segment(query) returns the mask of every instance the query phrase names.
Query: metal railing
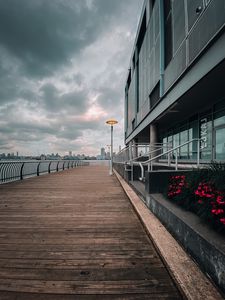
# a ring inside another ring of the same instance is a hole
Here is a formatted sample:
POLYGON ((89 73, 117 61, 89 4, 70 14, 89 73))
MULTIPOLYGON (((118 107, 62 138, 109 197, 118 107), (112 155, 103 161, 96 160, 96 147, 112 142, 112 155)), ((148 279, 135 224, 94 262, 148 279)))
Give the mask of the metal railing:
POLYGON ((196 166, 199 167, 200 161, 200 143, 201 139, 199 139, 195 138, 182 144, 175 147, 151 158, 143 162, 137 162, 133 161, 132 164, 135 165, 139 165, 141 169, 141 176, 140 180, 143 180, 144 178, 144 165, 148 165, 148 170, 153 170, 153 163, 154 161, 167 155, 168 165, 169 166, 171 166, 171 155, 175 153, 175 170, 178 170, 178 150, 179 150, 183 147, 188 145, 194 142, 197 142, 197 151, 196 166))
POLYGON ((114 162, 119 163, 124 163, 129 164, 130 162, 143 159, 147 157, 150 158, 156 152, 164 151, 165 149, 167 150, 171 148, 170 143, 157 143, 153 144, 137 144, 125 147, 114 157, 114 162))
POLYGON ((0 161, 0 184, 12 181, 21 180, 29 177, 38 176, 42 174, 57 172, 61 171, 66 169, 73 168, 80 166, 88 165, 89 163, 84 161, 78 160, 45 160, 41 161, 35 160, 28 161, 0 161))
POLYGON ((182 159, 180 156, 182 152, 186 152, 181 148, 188 147, 189 149, 189 144, 193 144, 192 145, 191 149, 193 157, 193 159, 196 154, 196 161, 192 159, 192 163, 198 167, 200 163, 200 149, 201 139, 195 138, 175 147, 172 147, 172 143, 167 143, 145 144, 144 147, 149 151, 145 151, 143 155, 140 155, 140 150, 139 152, 135 149, 140 149, 144 145, 135 144, 127 147, 123 149, 118 153, 114 159, 114 163, 124 164, 125 171, 131 171, 131 179, 133 176, 134 166, 139 166, 141 169, 141 175, 140 180, 144 180, 144 166, 147 165, 148 167, 148 171, 153 171, 153 164, 160 163, 156 160, 161 159, 160 164, 167 161, 167 165, 170 166, 174 163, 175 170, 178 170, 178 158, 182 159), (138 154, 135 157, 134 153, 138 154))

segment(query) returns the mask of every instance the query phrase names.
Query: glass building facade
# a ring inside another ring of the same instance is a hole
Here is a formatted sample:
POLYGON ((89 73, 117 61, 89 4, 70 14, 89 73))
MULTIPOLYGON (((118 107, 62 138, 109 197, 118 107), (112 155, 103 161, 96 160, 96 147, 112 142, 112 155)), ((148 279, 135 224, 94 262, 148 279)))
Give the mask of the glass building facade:
MULTIPOLYGON (((205 161, 212 160, 225 160, 225 97, 215 105, 213 105, 211 109, 194 115, 190 118, 185 120, 181 123, 176 124, 175 126, 165 130, 163 130, 159 133, 160 137, 160 142, 169 145, 173 148, 184 143, 193 139, 200 138, 200 158, 205 161)), ((185 160, 190 159, 196 160, 197 156, 197 142, 193 141, 194 142, 185 146, 178 150, 178 157, 185 160)))
MULTIPOLYGON (((125 89, 125 142, 127 146, 131 141, 152 143, 149 128, 152 124, 157 132, 153 133, 157 138, 157 142, 166 143, 174 147, 196 138, 200 138, 200 157, 202 161, 219 160, 225 160, 225 40, 225 0, 146 0, 143 7, 138 30, 131 58, 130 66, 125 89)), ((185 160, 194 160, 197 156, 197 141, 182 147, 179 151, 179 158, 185 160)))

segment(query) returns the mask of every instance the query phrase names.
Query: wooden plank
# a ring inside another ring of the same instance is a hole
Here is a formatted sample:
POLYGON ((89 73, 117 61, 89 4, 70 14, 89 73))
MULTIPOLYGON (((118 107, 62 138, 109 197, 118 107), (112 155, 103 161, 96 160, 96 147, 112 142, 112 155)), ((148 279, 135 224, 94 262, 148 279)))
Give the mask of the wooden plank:
POLYGON ((37 280, 5 279, 1 279, 0 284, 0 290, 16 291, 18 292, 45 293, 68 294, 103 294, 101 295, 110 294, 115 294, 150 293, 148 294, 155 293, 153 294, 168 293, 171 289, 173 292, 174 288, 169 282, 165 284, 154 279, 150 280, 131 280, 109 281, 89 281, 85 280, 79 281, 45 281, 37 280))
POLYGON ((145 232, 138 218, 120 185, 114 176, 108 176, 108 169, 104 167, 90 166, 42 176, 0 186, 0 299, 30 300, 99 299, 182 299, 155 249, 145 232))
POLYGON ((89 255, 86 259, 81 254, 75 259, 61 259, 57 258, 53 259, 44 259, 38 258, 26 259, 22 258, 14 259, 16 258, 6 259, 0 259, 0 268, 22 268, 33 269, 44 268, 53 270, 54 269, 77 269, 75 268, 84 269, 88 269, 88 268, 92 269, 105 268, 109 269, 128 268, 132 268, 135 272, 135 268, 140 267, 144 268, 147 264, 148 267, 162 267, 161 261, 156 256, 152 255, 147 256, 143 258, 131 258, 130 256, 122 258, 109 256, 111 257, 105 257, 100 258, 102 259, 93 257, 91 260, 89 255))
POLYGON ((20 259, 46 259, 51 260, 60 259, 64 260, 77 259, 82 260, 101 259, 110 258, 114 260, 126 258, 131 260, 131 261, 135 258, 146 258, 152 257, 152 253, 148 248, 145 250, 139 248, 136 250, 131 249, 125 250, 116 248, 114 249, 111 248, 107 250, 98 250, 91 248, 88 250, 85 246, 85 249, 79 248, 78 250, 70 251, 56 251, 56 249, 53 251, 47 250, 49 251, 35 251, 31 249, 26 251, 22 251, 17 249, 12 250, 8 249, 4 251, 0 250, 0 257, 3 259, 10 259, 10 260, 15 258, 20 259))
POLYGON ((63 268, 59 269, 38 268, 33 269, 31 268, 7 268, 5 267, 0 269, 0 284, 5 278, 10 279, 20 279, 27 280, 62 281, 69 281, 71 280, 76 281, 80 281, 84 280, 100 282, 103 281, 117 281, 117 282, 129 280, 148 280, 153 282, 156 284, 162 284, 165 286, 172 284, 168 280, 168 274, 163 271, 163 265, 154 266, 156 265, 146 266, 142 265, 140 266, 137 265, 129 268, 122 266, 119 268, 109 268, 103 263, 98 265, 98 268, 90 268, 90 266, 86 266, 86 269, 80 269, 79 267, 72 269, 67 269, 63 268))
POLYGON ((79 295, 74 294, 70 295, 66 294, 67 295, 57 294, 48 294, 26 293, 6 292, 2 292, 1 295, 1 300, 103 300, 103 296, 105 300, 142 300, 151 299, 158 300, 156 299, 171 300, 175 300, 180 299, 176 292, 174 292, 170 291, 169 293, 165 292, 158 294, 160 293, 151 293, 151 298, 149 298, 149 293, 147 294, 141 293, 143 294, 130 294, 114 295, 112 294, 108 295, 104 294, 104 296, 102 295, 83 295, 79 294, 79 295))

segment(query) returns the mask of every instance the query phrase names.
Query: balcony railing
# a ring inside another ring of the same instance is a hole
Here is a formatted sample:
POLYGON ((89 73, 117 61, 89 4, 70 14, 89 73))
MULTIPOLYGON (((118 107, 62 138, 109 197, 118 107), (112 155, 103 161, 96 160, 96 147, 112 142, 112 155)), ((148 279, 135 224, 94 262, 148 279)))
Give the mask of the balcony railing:
POLYGON ((90 163, 80 160, 44 160, 42 161, 30 160, 28 161, 0 161, 0 184, 12 181, 21 180, 29 177, 38 176, 42 174, 57 172, 67 169, 74 168, 80 166, 88 165, 90 163))

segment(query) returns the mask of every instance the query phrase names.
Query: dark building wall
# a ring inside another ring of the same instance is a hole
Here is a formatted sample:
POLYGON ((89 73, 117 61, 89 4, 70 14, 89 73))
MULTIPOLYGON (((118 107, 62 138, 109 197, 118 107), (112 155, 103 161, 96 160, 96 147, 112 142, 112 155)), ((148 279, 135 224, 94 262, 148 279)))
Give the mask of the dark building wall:
MULTIPOLYGON (((198 74, 198 68, 199 60, 207 54, 210 58, 207 72, 205 69, 205 74, 218 64, 219 59, 217 55, 213 55, 215 51, 217 41, 225 36, 224 30, 225 20, 225 0, 176 0, 172 1, 166 0, 146 0, 143 8, 142 15, 131 61, 130 82, 127 86, 126 91, 127 104, 128 110, 124 112, 127 118, 127 123, 125 129, 126 134, 125 138, 126 142, 134 138, 138 138, 138 132, 153 122, 157 121, 160 128, 160 120, 153 121, 159 110, 159 102, 162 107, 168 105, 167 95, 172 92, 173 96, 169 103, 176 101, 181 94, 180 87, 178 83, 182 78, 184 87, 186 82, 190 86, 189 77, 192 76, 192 86, 197 83, 200 77, 193 75, 191 71, 195 66, 195 73, 198 74), (146 29, 142 26, 146 23, 146 29), (148 115, 149 121, 146 120, 148 115), (210 47, 213 51, 209 51, 210 47)), ((222 57, 225 58, 225 51, 222 57)), ((195 109, 193 105, 193 114, 195 109)), ((195 108, 199 111, 199 107, 195 108)))
POLYGON ((147 25, 146 11, 147 7, 145 9, 143 17, 146 21, 141 23, 145 25, 140 27, 140 31, 136 41, 135 48, 131 65, 131 81, 130 86, 127 92, 128 100, 128 111, 126 112, 128 121, 128 128, 126 128, 127 136, 131 133, 136 126, 140 123, 147 114, 149 112, 150 106, 149 96, 158 82, 159 80, 159 53, 160 51, 159 46, 160 42, 159 29, 159 1, 156 1, 151 13, 151 17, 147 25))

